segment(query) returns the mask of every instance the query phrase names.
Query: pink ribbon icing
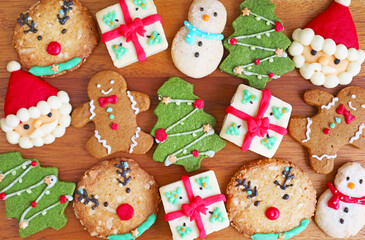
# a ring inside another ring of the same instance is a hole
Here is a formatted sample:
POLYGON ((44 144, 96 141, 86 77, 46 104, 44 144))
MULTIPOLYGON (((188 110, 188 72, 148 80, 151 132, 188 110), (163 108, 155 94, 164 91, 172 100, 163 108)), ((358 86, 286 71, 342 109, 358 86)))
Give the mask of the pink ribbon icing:
POLYGON ((113 96, 105 97, 101 97, 98 99, 99 103, 99 105, 103 108, 109 103, 116 104, 118 99, 116 95, 111 95, 113 96))
POLYGON ((206 236, 206 232, 202 221, 201 214, 206 215, 207 209, 206 207, 214 203, 221 201, 225 202, 226 198, 224 194, 220 194, 208 197, 203 199, 199 196, 194 196, 192 189, 190 180, 188 176, 182 176, 181 178, 185 187, 188 197, 189 203, 182 205, 181 210, 176 211, 168 213, 164 216, 165 221, 171 221, 179 218, 183 216, 189 217, 191 221, 195 220, 195 222, 199 231, 199 238, 204 239, 206 236))
POLYGON ((343 104, 342 104, 337 108, 336 113, 344 115, 346 123, 349 124, 353 121, 355 120, 355 116, 351 115, 348 110, 347 110, 343 104))
POLYGON ((150 25, 158 21, 162 23, 162 17, 158 14, 154 14, 146 17, 142 19, 138 18, 132 19, 129 12, 128 7, 125 0, 120 0, 119 2, 121 9, 123 13, 125 24, 120 25, 119 27, 108 32, 103 33, 101 37, 103 43, 105 43, 121 36, 125 37, 127 42, 132 41, 133 45, 134 44, 138 60, 142 62, 146 60, 146 54, 138 39, 137 33, 138 34, 143 37, 146 31, 144 28, 145 26, 150 25))

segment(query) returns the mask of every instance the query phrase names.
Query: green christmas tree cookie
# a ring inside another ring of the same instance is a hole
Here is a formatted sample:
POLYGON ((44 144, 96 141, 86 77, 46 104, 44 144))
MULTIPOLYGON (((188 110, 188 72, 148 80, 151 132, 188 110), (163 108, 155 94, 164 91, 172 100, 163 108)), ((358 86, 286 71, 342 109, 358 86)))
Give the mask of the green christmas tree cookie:
POLYGON ((282 32, 284 28, 280 19, 274 14, 275 6, 270 0, 247 0, 240 5, 241 15, 232 23, 235 33, 225 40, 224 45, 230 53, 220 66, 220 69, 225 72, 248 80, 250 86, 260 89, 264 88, 267 82, 278 78, 283 74, 288 72, 294 69, 294 64, 285 51, 290 46, 291 42, 282 32))
POLYGON ((216 152, 222 149, 225 145, 225 141, 216 134, 213 128, 216 122, 215 118, 203 111, 204 101, 193 94, 193 85, 177 77, 172 77, 157 91, 160 102, 154 112, 159 119, 150 133, 156 138, 158 145, 153 155, 154 160, 160 162, 164 162, 165 166, 175 164, 184 166, 185 170, 189 172, 199 169, 202 159, 206 157, 213 157, 216 152))
POLYGON ((43 168, 37 160, 33 159, 23 159, 19 152, 9 152, 11 153, 0 154, 0 199, 5 200, 6 212, 6 217, 18 219, 19 227, 19 233, 20 237, 26 237, 49 227, 53 228, 57 230, 65 226, 67 219, 64 213, 69 201, 72 201, 72 196, 75 189, 75 184, 71 182, 63 182, 58 180, 58 168, 43 168))

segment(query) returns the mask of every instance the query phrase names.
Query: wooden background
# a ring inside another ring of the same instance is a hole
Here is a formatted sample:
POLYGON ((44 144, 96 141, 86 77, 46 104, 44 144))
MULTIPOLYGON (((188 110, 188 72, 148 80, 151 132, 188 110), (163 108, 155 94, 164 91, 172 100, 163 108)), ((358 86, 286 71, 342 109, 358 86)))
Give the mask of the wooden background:
MULTIPOLYGON (((218 71, 209 76, 198 80, 186 77, 174 67, 170 53, 170 49, 149 58, 143 63, 136 63, 121 69, 116 69, 111 62, 104 45, 100 42, 94 53, 80 69, 54 79, 47 79, 51 84, 69 93, 74 107, 88 100, 86 93, 86 87, 90 78, 99 71, 111 69, 120 72, 127 81, 129 89, 147 93, 152 99, 151 110, 139 115, 138 121, 143 130, 150 132, 156 120, 153 110, 158 103, 156 93, 157 89, 171 76, 179 76, 195 85, 195 94, 205 100, 205 111, 217 118, 216 131, 220 131, 224 117, 224 110, 242 80, 218 71)), ((93 135, 94 126, 90 124, 82 129, 68 128, 64 137, 56 140, 53 144, 27 150, 8 144, 4 133, 0 130, 0 152, 19 151, 27 158, 37 158, 43 166, 54 166, 59 168, 59 176, 61 180, 77 182, 84 172, 101 160, 91 157, 85 150, 86 141, 93 135)), ((12 45, 12 31, 20 12, 28 9, 37 0, 0 0, 0 7, 0 116, 4 118, 3 107, 9 75, 5 67, 10 60, 18 60, 12 45)), ((338 153, 338 158, 335 163, 335 171, 328 175, 320 175, 311 170, 307 161, 308 154, 302 146, 286 135, 275 157, 292 161, 308 173, 319 195, 325 190, 327 181, 332 181, 336 171, 346 161, 362 161, 365 168, 365 152, 349 146, 343 147, 338 153)), ((275 0, 276 14, 284 23, 286 36, 290 36, 294 29, 302 27, 315 16, 329 6, 332 0, 275 0)), ((202 163, 202 168, 191 175, 210 169, 215 171, 223 193, 231 176, 247 161, 263 158, 253 152, 243 152, 236 146, 227 141, 227 146, 212 159, 206 158, 202 163)), ((302 97, 305 91, 315 87, 299 76, 298 70, 294 70, 281 78, 268 83, 267 87, 271 90, 273 95, 293 104, 293 115, 310 116, 316 110, 303 102, 302 97)), ((192 0, 154 0, 158 10, 164 21, 164 27, 170 46, 175 34, 182 25, 192 0)), ((180 176, 187 173, 179 166, 164 167, 151 159, 154 148, 145 155, 132 155, 124 153, 113 154, 110 158, 120 156, 133 158, 154 177, 160 186, 179 180, 180 176)), ((68 206, 66 212, 69 220, 66 226, 58 231, 48 229, 33 235, 28 239, 92 239, 75 217, 71 206, 68 206)), ((358 32, 361 49, 365 49, 365 0, 353 0, 350 7, 358 32)), ((163 219, 164 212, 161 204, 160 211, 155 225, 138 239, 171 239, 171 233, 168 224, 163 219)), ((16 219, 6 219, 3 200, 0 204, 0 239, 18 239, 18 227, 16 219)), ((240 14, 239 7, 241 0, 222 0, 228 12, 228 19, 224 34, 227 38, 233 31, 231 23, 240 14)), ((312 221, 307 229, 293 239, 329 239, 312 221)), ((246 239, 243 235, 239 234, 232 226, 208 236, 207 239, 246 239)), ((99 10, 116 3, 118 0, 82 0, 83 4, 90 9, 93 15, 99 10)), ((365 87, 365 64, 361 72, 350 85, 365 87)), ((365 228, 358 235, 352 239, 365 239, 365 228)), ((344 87, 327 90, 334 94, 344 87)))

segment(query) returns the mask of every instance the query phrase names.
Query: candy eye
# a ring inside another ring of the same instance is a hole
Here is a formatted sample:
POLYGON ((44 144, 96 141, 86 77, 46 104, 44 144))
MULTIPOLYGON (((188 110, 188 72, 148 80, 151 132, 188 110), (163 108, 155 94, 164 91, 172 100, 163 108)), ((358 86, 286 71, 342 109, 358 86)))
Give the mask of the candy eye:
POLYGON ((346 180, 349 181, 350 179, 350 177, 346 177, 346 180))
POLYGON ((116 81, 112 80, 111 79, 110 84, 114 84, 115 82, 116 81))
POLYGON ((130 193, 131 189, 130 191, 130 188, 127 188, 126 191, 128 193, 130 193))
POLYGON ((100 88, 102 86, 99 84, 97 84, 97 88, 100 88))
POLYGON ((216 12, 215 11, 213 15, 215 16, 213 17, 216 17, 218 16, 218 13, 216 12))
POLYGON ((50 111, 47 115, 49 118, 52 117, 52 113, 50 111))
POLYGON ((257 206, 255 207, 259 206, 260 202, 261 201, 255 201, 254 204, 254 206, 257 206))
POLYGON ((337 65, 341 62, 339 61, 341 60, 337 59, 333 61, 335 62, 334 63, 337 65))
POLYGON ((67 31, 67 29, 63 29, 62 32, 62 34, 65 34, 67 31))
POLYGON ((311 50, 311 55, 315 56, 317 53, 317 51, 313 50, 311 50))
POLYGON ((361 185, 363 183, 363 179, 360 179, 359 182, 361 185))
POLYGON ((23 128, 26 130, 27 130, 31 127, 27 124, 24 124, 23 128))
POLYGON ((104 202, 103 206, 104 205, 106 207, 108 207, 108 202, 104 202))
POLYGON ((203 6, 202 8, 201 6, 200 11, 202 11, 203 13, 204 9, 203 6))
POLYGON ((289 199, 289 195, 287 194, 285 194, 285 196, 284 194, 282 198, 285 200, 289 199))
POLYGON ((37 38, 39 41, 42 40, 42 36, 40 34, 37 38))

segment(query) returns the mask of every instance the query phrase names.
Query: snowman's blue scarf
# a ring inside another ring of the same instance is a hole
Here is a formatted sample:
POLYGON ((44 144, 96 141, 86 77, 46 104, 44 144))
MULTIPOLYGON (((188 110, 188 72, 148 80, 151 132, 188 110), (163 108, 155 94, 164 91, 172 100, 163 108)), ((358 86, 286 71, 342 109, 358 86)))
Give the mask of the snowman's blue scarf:
POLYGON ((196 35, 205 39, 214 40, 222 40, 224 39, 224 35, 223 34, 209 33, 203 31, 197 28, 187 21, 184 21, 185 26, 187 27, 189 31, 185 39, 188 44, 193 45, 195 38, 196 35))

